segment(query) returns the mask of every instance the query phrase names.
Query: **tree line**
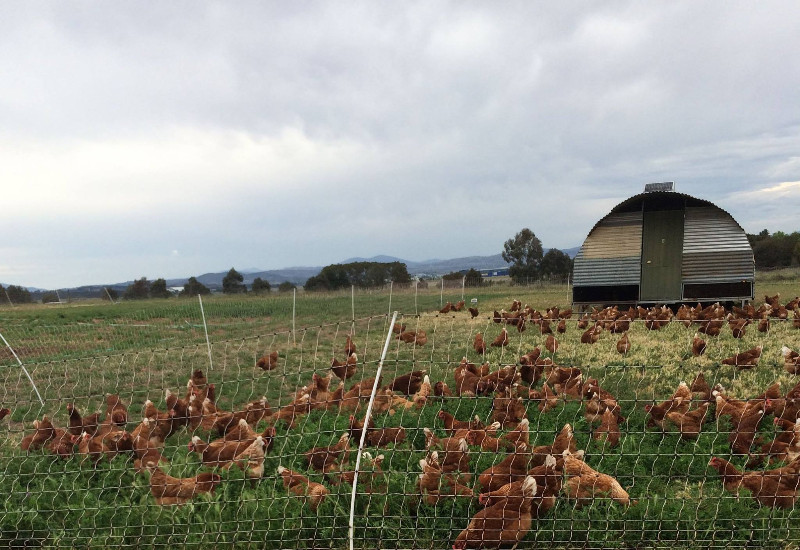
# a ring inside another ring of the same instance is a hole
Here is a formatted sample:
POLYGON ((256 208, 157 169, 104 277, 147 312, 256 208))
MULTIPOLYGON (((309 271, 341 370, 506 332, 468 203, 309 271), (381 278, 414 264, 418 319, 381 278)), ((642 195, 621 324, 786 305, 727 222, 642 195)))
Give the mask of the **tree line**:
POLYGON ((31 303, 33 299, 30 291, 23 287, 16 285, 9 285, 6 289, 0 284, 0 303, 7 301, 13 303, 31 303))
POLYGON ((469 270, 462 272, 452 272, 442 276, 443 281, 453 281, 455 282, 462 281, 466 287, 478 287, 483 285, 483 278, 482 273, 474 268, 470 268, 469 270))
MULTIPOLYGON (((171 298, 174 294, 167 288, 165 279, 159 278, 152 282, 143 277, 128 286, 121 297, 126 300, 134 300, 156 298, 171 298)), ((227 294, 243 294, 248 293, 247 285, 243 282, 245 277, 232 267, 222 280, 222 293, 227 294)), ((192 276, 187 281, 178 295, 183 296, 211 295, 211 289, 192 276)), ((269 282, 257 276, 253 281, 250 287, 249 292, 256 294, 270 293, 273 288, 269 282)), ((287 292, 297 287, 289 281, 284 281, 277 286, 278 292, 287 292)), ((111 292, 111 299, 117 299, 116 292, 111 292)))
POLYGON ((765 229, 757 234, 748 234, 747 237, 753 249, 756 268, 780 268, 800 265, 800 231, 789 234, 779 231, 771 234, 765 229))
POLYGON ((344 264, 334 264, 326 266, 315 276, 308 279, 303 288, 310 291, 321 290, 331 291, 355 286, 361 288, 372 288, 384 286, 389 283, 410 284, 411 280, 406 264, 401 262, 355 262, 344 264))

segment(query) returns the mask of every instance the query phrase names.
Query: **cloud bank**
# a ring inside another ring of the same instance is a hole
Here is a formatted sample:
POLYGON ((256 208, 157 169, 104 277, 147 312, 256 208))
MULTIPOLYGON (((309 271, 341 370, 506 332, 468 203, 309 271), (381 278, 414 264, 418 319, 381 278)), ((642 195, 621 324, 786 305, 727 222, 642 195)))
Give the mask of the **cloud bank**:
POLYGON ((277 268, 292 265, 322 265, 353 256, 388 254, 414 260, 494 253, 521 227, 530 227, 547 246, 574 247, 611 207, 653 181, 675 181, 677 190, 713 201, 729 211, 749 231, 798 229, 793 212, 800 204, 800 102, 800 66, 793 59, 800 46, 795 24, 800 8, 793 2, 644 4, 624 1, 577 7, 530 3, 342 3, 183 2, 132 4, 18 2, 0 5, 0 121, 0 174, 4 212, 0 222, 0 281, 50 288, 158 277, 179 277, 236 267, 277 268))

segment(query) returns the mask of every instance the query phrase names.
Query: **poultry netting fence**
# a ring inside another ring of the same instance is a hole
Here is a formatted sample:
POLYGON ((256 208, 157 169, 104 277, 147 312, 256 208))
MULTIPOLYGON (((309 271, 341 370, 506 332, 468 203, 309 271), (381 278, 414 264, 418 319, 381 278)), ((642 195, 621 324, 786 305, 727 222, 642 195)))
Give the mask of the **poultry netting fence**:
POLYGON ((520 325, 487 311, 437 313, 439 296, 431 296, 418 314, 358 316, 354 307, 337 322, 298 323, 292 328, 265 330, 270 316, 281 316, 274 303, 268 313, 251 303, 232 314, 211 302, 206 305, 207 326, 191 306, 176 305, 134 320, 88 318, 78 326, 4 320, 0 328, 9 345, 1 358, 2 406, 8 408, 0 449, 4 488, 0 504, 0 544, 10 547, 149 547, 368 548, 496 547, 501 537, 507 545, 592 548, 729 547, 782 547, 800 543, 795 501, 798 475, 792 466, 800 445, 789 410, 796 376, 787 371, 781 348, 799 342, 792 320, 775 319, 765 333, 752 326, 740 337, 696 335, 697 326, 672 320, 656 328, 643 319, 628 322, 624 354, 618 351, 622 332, 613 326, 588 337, 580 315, 520 325), (760 346, 757 366, 723 364, 723 359, 760 346), (44 405, 9 350, 13 348, 35 382, 44 405), (751 425, 739 408, 749 399, 756 418, 751 425), (703 355, 691 353, 698 336, 706 341, 703 355), (778 489, 771 473, 783 468, 778 489))

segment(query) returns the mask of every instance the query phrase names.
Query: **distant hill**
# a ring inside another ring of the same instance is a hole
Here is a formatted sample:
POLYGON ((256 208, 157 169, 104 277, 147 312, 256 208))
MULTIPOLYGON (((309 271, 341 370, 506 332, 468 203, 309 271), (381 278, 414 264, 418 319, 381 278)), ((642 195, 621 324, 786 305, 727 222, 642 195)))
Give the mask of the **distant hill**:
MULTIPOLYGON (((356 257, 345 260, 340 263, 360 262, 364 261, 371 262, 391 262, 398 261, 406 264, 408 271, 411 275, 421 275, 425 274, 436 275, 441 275, 456 271, 466 270, 473 268, 480 270, 508 266, 509 264, 503 260, 501 254, 486 256, 473 256, 450 259, 432 259, 421 261, 412 261, 390 256, 380 255, 369 258, 356 257)), ((581 247, 575 247, 561 250, 573 259, 581 247)), ((544 248, 545 252, 550 248, 544 248)))
POLYGON ((376 262, 383 263, 402 262, 408 264, 409 262, 400 258, 395 257, 386 255, 379 255, 369 258, 356 257, 343 260, 339 263, 345 264, 349 263, 362 262, 376 262))
POLYGON ((443 259, 432 259, 421 261, 413 261, 385 255, 380 255, 368 258, 357 257, 345 259, 340 263, 363 262, 401 262, 406 264, 409 275, 443 275, 454 271, 467 270, 471 268, 480 269, 499 267, 504 267, 508 265, 502 258, 500 254, 489 256, 474 256, 442 260, 443 259))
MULTIPOLYGON (((509 264, 503 260, 501 254, 486 256, 472 256, 449 259, 432 259, 421 261, 412 261, 386 255, 378 255, 370 258, 356 257, 345 259, 339 263, 365 262, 401 262, 406 264, 409 274, 413 276, 437 276, 473 268, 480 270, 507 266, 509 264)), ((301 286, 311 277, 321 272, 322 266, 298 266, 272 270, 261 270, 257 267, 238 270, 243 276, 245 285, 251 285, 254 279, 259 277, 274 286, 286 281, 301 286)), ((127 281, 102 285, 97 284, 65 289, 74 297, 97 297, 103 292, 103 287, 110 287, 121 293, 134 281, 127 281)), ((223 279, 229 270, 219 272, 211 272, 196 276, 197 280, 213 290, 221 290, 223 279)), ((188 277, 167 279, 167 287, 181 287, 188 281, 188 277)), ((574 259, 580 246, 561 250, 574 259)), ((45 290, 29 288, 33 292, 41 293, 45 290)))
POLYGON ((580 246, 576 247, 574 247, 567 249, 562 249, 562 252, 566 253, 570 258, 575 258, 575 257, 580 250, 580 246))
POLYGON ((434 259, 423 262, 413 262, 408 267, 408 271, 413 275, 441 275, 473 268, 477 270, 501 267, 505 267, 509 264, 503 260, 500 254, 488 256, 473 256, 450 259, 434 259))
MULTIPOLYGON (((48 290, 41 288, 28 286, 28 287, 23 286, 21 287, 33 293, 36 292, 45 292, 48 290)), ((0 282, 0 286, 4 287, 2 288, 7 288, 13 284, 4 283, 0 282)))
MULTIPOLYGON (((437 276, 456 271, 467 270, 471 268, 479 269, 485 269, 508 266, 509 264, 503 260, 501 254, 486 256, 472 256, 449 259, 432 259, 421 261, 413 261, 387 255, 377 255, 369 258, 361 257, 350 257, 338 263, 369 262, 401 262, 406 264, 409 274, 413 276, 437 276)), ((272 270, 257 271, 253 267, 249 272, 239 271, 243 274, 245 284, 250 285, 257 276, 274 286, 287 280, 301 287, 309 278, 321 272, 322 266, 301 266, 272 270)), ((198 281, 212 289, 221 289, 223 277, 228 273, 227 272, 209 273, 197 276, 198 281)), ((169 286, 183 286, 188 278, 166 280, 169 286)), ((562 250, 572 258, 577 254, 579 247, 562 250)))
MULTIPOLYGON (((314 267, 291 267, 274 270, 268 270, 252 271, 247 273, 240 272, 243 276, 243 283, 249 286, 257 277, 267 281, 274 286, 286 281, 302 286, 307 279, 317 274, 321 271, 322 267, 312 266, 314 267)), ((206 273, 196 277, 198 281, 213 290, 218 290, 222 288, 222 280, 227 275, 228 271, 216 273, 206 273)), ((176 279, 167 279, 167 286, 183 286, 188 280, 188 278, 180 278, 176 279)))
MULTIPOLYGON (((478 269, 500 267, 508 265, 499 254, 491 256, 474 256, 444 260, 436 259, 417 262, 386 255, 380 255, 369 258, 355 257, 343 260, 338 263, 369 262, 401 262, 406 264, 409 274, 413 276, 419 276, 423 275, 434 276, 442 275, 454 271, 466 270, 474 267, 478 269)), ((299 286, 304 285, 307 279, 318 274, 321 270, 322 266, 311 266, 309 267, 292 267, 274 270, 259 271, 248 273, 241 272, 244 279, 244 284, 251 285, 254 279, 258 277, 269 282, 273 286, 285 281, 291 282, 299 286)), ((226 272, 208 273, 197 276, 197 280, 213 290, 222 289, 222 280, 227 273, 226 272)), ((167 279, 167 286, 182 286, 189 278, 167 279)))

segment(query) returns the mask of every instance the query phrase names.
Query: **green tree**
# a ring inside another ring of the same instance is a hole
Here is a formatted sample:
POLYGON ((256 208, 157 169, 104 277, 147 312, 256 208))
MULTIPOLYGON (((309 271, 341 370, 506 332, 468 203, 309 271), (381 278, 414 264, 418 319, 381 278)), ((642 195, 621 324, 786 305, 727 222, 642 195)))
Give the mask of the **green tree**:
POLYGON ((756 267, 786 267, 795 264, 797 260, 795 252, 796 248, 800 242, 800 233, 796 232, 789 234, 780 231, 776 232, 771 235, 768 234, 764 235, 766 230, 756 235, 748 235, 748 238, 752 244, 756 267))
POLYGON ((229 294, 247 293, 247 287, 243 283, 243 276, 232 267, 222 281, 223 293, 229 294))
POLYGON ((466 279, 465 286, 470 287, 477 287, 482 286, 483 282, 483 278, 481 272, 471 267, 465 274, 466 279))
POLYGON ((5 292, 7 292, 7 297, 12 303, 17 304, 32 303, 33 299, 30 292, 26 288, 16 285, 9 285, 5 292))
POLYGON ((173 295, 167 288, 166 282, 164 278, 159 278, 152 282, 150 289, 150 298, 169 298, 173 295))
POLYGON ((291 291, 296 288, 295 284, 289 281, 285 281, 281 283, 280 283, 278 287, 278 291, 282 293, 291 291))
POLYGON ((46 291, 41 296, 41 303, 44 304, 56 302, 60 301, 57 293, 53 291, 46 291))
POLYGON ((253 280, 251 287, 252 292, 257 293, 269 293, 271 290, 271 286, 269 282, 258 277, 253 280))
POLYGON ((526 279, 538 277, 540 264, 543 257, 543 251, 541 242, 530 229, 524 228, 511 239, 507 240, 504 244, 504 249, 502 253, 502 258, 511 265, 509 269, 509 274, 514 282, 519 283, 524 282, 526 279))
POLYGON ((465 275, 460 272, 450 272, 450 273, 443 275, 442 278, 443 279, 447 281, 456 280, 462 280, 464 276, 465 275))
POLYGON ((405 264, 401 262, 382 263, 378 262, 354 262, 346 264, 333 264, 325 267, 316 275, 308 279, 304 286, 306 290, 335 290, 348 287, 352 285, 362 288, 369 288, 383 286, 390 282, 401 283, 410 283, 411 279, 405 264))
POLYGON ((334 264, 325 267, 316 275, 309 278, 303 287, 307 290, 335 290, 348 287, 352 284, 345 267, 340 264, 334 264))
POLYGON ((127 287, 122 297, 127 300, 135 300, 146 299, 149 297, 150 289, 150 283, 145 277, 135 281, 127 287))
POLYGON ((400 284, 411 284, 411 277, 407 270, 406 264, 402 262, 392 262, 388 264, 389 278, 392 282, 400 284))
POLYGON ((767 229, 763 229, 760 233, 756 234, 746 234, 751 246, 754 246, 757 242, 761 241, 770 237, 769 231, 767 229))
POLYGON ((564 277, 568 276, 572 269, 572 260, 567 254, 557 249, 551 248, 543 257, 540 264, 540 275, 543 277, 564 277))
POLYGON ((196 279, 196 277, 190 277, 184 285, 183 291, 181 293, 182 296, 188 296, 207 295, 211 293, 210 289, 196 279))

